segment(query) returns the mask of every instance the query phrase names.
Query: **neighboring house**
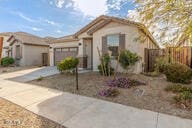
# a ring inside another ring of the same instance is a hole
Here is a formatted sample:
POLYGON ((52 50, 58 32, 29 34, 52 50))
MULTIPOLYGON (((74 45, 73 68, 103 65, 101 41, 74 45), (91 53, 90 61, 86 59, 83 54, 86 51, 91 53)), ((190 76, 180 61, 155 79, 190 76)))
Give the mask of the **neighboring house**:
POLYGON ((83 28, 73 35, 67 36, 60 38, 54 39, 50 45, 50 66, 56 65, 60 61, 69 56, 79 57, 80 63, 79 68, 86 68, 94 70, 98 70, 97 68, 100 63, 97 47, 101 50, 101 54, 104 54, 108 52, 112 52, 112 56, 118 55, 118 48, 124 49, 128 49, 132 52, 138 54, 143 59, 137 64, 134 72, 138 73, 143 70, 144 58, 144 48, 154 49, 159 48, 155 40, 145 26, 139 23, 119 18, 107 16, 102 15, 94 20, 83 28), (145 37, 145 40, 141 40, 140 41, 141 37, 145 37))
POLYGON ((7 42, 8 38, 14 33, 8 32, 6 33, 0 33, 0 37, 3 37, 3 41, 2 54, 2 58, 9 56, 9 42, 7 42))
POLYGON ((13 33, 8 39, 7 42, 9 42, 9 56, 14 58, 16 63, 16 65, 23 66, 37 66, 48 65, 48 60, 49 44, 47 43, 46 42, 44 38, 38 37, 27 33, 21 32, 15 32, 17 33, 13 33))

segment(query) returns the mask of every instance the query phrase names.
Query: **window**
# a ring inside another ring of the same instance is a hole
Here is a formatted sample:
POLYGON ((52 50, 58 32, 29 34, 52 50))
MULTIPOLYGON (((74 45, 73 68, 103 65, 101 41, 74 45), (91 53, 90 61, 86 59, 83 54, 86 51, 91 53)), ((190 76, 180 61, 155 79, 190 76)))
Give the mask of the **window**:
POLYGON ((70 51, 77 51, 77 48, 70 48, 70 51))
POLYGON ((67 48, 62 48, 62 52, 68 52, 70 50, 67 48))
POLYGON ((16 58, 19 59, 20 59, 21 55, 20 52, 21 54, 20 48, 21 50, 20 45, 17 45, 16 48, 16 58))
POLYGON ((119 42, 119 35, 118 34, 116 35, 108 35, 107 38, 107 44, 108 50, 112 57, 113 56, 118 56, 119 42))
POLYGON ((61 48, 56 48, 55 50, 56 52, 60 52, 61 50, 61 48))

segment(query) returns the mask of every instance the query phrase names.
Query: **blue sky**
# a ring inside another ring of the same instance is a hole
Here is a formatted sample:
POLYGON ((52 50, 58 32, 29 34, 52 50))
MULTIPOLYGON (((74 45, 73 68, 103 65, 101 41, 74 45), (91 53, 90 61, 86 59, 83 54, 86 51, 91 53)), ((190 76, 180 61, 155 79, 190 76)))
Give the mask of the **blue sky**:
POLYGON ((72 34, 77 31, 88 23, 96 17, 103 14, 107 15, 123 17, 127 17, 129 11, 134 9, 135 7, 133 0, 0 0, 0 32, 9 32, 22 31, 34 34, 43 37, 47 36, 60 37, 66 35, 72 34))

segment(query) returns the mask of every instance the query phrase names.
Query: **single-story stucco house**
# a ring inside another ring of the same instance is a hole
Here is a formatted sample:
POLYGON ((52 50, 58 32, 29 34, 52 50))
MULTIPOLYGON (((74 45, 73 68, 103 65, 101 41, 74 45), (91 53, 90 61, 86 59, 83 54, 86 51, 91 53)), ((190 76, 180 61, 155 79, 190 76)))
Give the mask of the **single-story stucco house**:
POLYGON ((78 57, 80 61, 79 67, 82 68, 93 69, 91 70, 97 71, 97 68, 100 63, 99 59, 99 55, 97 50, 97 46, 101 50, 101 54, 104 54, 110 51, 113 55, 117 54, 119 48, 124 49, 129 49, 131 52, 136 53, 142 58, 141 61, 136 64, 135 72, 137 73, 142 72, 144 63, 144 49, 147 48, 151 49, 155 49, 159 48, 159 47, 152 35, 148 30, 143 24, 115 17, 108 16, 102 15, 97 18, 87 25, 74 34, 72 35, 59 38, 52 40, 50 44, 50 65, 53 66, 57 64, 60 61, 69 56, 78 57), (145 40, 140 40, 141 36, 145 36, 145 40))
POLYGON ((8 52, 9 57, 13 57, 15 60, 16 65, 21 66, 41 66, 48 65, 48 59, 49 45, 44 38, 39 37, 28 33, 20 32, 14 32, 7 40, 8 43, 9 41, 9 54, 8 52))

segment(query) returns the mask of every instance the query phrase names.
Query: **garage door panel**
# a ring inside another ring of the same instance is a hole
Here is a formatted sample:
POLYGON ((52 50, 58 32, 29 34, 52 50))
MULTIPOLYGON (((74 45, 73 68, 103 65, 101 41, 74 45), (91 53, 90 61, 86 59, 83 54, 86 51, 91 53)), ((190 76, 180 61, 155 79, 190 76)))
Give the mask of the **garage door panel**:
POLYGON ((54 53, 55 57, 55 64, 56 64, 62 60, 63 60, 68 57, 76 57, 78 53, 78 48, 56 48, 55 51, 55 55, 54 53))

